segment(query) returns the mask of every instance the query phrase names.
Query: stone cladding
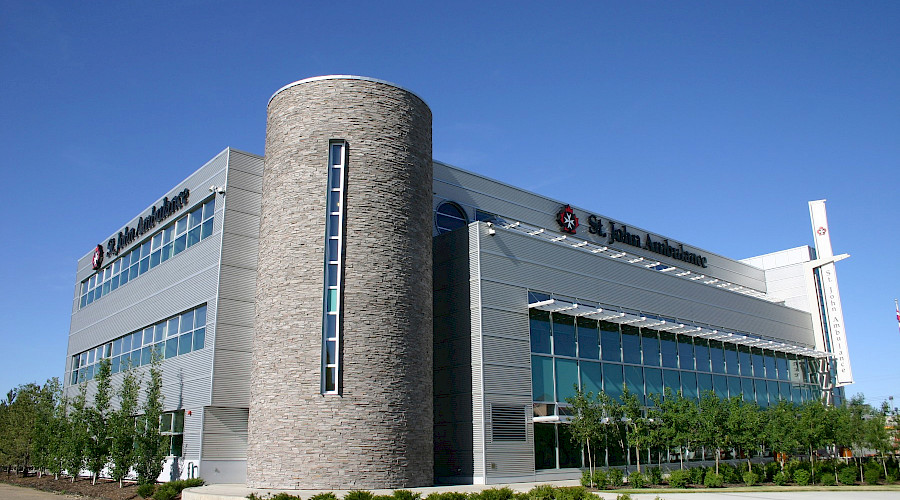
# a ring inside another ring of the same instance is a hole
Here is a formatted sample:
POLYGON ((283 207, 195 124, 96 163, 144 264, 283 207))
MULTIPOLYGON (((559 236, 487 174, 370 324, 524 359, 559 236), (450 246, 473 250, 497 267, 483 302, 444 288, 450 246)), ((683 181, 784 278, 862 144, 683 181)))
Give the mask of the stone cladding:
POLYGON ((299 489, 366 489, 429 486, 433 484, 432 289, 432 115, 426 104, 414 94, 385 82, 349 77, 307 79, 279 91, 269 102, 265 151, 247 459, 247 485, 256 488, 299 489), (347 140, 343 299, 341 395, 321 395, 323 287, 328 152, 330 139, 347 140))

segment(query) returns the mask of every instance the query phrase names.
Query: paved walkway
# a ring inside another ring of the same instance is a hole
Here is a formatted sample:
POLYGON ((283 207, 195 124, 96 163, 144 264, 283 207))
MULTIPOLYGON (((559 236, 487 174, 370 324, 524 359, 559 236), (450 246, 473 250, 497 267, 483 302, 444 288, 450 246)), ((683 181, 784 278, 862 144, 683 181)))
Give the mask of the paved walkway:
MULTIPOLYGON (((736 492, 727 492, 711 490, 700 490, 689 493, 630 493, 633 500, 653 500, 657 498, 664 500, 818 500, 900 500, 900 491, 867 491, 861 490, 844 491, 736 492)), ((321 491, 305 490, 265 490, 253 489, 237 484, 218 484, 184 490, 181 500, 243 500, 252 492, 261 497, 272 496, 282 491, 306 499, 321 491)), ((457 491, 462 492, 476 492, 484 489, 507 487, 519 492, 527 492, 539 484, 551 484, 555 486, 578 486, 579 481, 566 481, 531 483, 520 483, 501 485, 463 485, 416 488, 410 488, 412 492, 420 493, 423 499, 433 492, 457 491)), ((618 493, 612 492, 597 493, 602 500, 615 500, 618 493)), ((369 490, 378 495, 390 495, 393 490, 369 490)), ((348 491, 333 491, 338 498, 342 498, 348 491)))
POLYGON ((76 499, 81 497, 69 495, 62 495, 19 486, 12 485, 4 483, 0 483, 0 500, 53 500, 76 499))

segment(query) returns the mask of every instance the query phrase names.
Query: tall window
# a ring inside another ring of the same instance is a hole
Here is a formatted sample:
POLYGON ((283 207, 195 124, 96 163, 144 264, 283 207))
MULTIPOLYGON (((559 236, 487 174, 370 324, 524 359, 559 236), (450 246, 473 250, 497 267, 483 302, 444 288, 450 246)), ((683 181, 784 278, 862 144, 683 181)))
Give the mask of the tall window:
POLYGON ((340 390, 340 363, 341 291, 343 264, 342 256, 344 243, 343 224, 345 189, 345 171, 347 152, 347 143, 341 140, 332 140, 329 145, 329 156, 326 201, 327 211, 326 215, 324 295, 323 302, 322 390, 323 394, 337 394, 340 390))

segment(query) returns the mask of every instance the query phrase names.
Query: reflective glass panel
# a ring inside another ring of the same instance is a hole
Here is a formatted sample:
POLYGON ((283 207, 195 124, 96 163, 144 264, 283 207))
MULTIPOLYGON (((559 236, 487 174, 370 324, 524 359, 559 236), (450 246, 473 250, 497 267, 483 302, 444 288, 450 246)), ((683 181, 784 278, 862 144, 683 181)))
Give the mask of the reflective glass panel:
POLYGON ((533 396, 533 401, 555 401, 553 377, 553 361, 551 357, 537 356, 532 355, 532 374, 533 396))
POLYGON ((662 372, 660 369, 652 368, 644 368, 644 375, 645 389, 648 399, 646 400, 647 404, 652 404, 652 400, 651 396, 655 394, 659 395, 661 397, 663 393, 663 383, 662 372))
POLYGON ((580 358, 593 359, 599 359, 600 352, 599 343, 599 335, 597 325, 597 321, 591 320, 584 318, 578 318, 577 323, 578 354, 580 358))
POLYGON ((722 343, 717 341, 710 341, 709 344, 711 367, 712 372, 717 373, 725 373, 725 364, 724 349, 722 343))
POLYGON ((673 368, 678 368, 678 359, 677 346, 674 333, 660 332, 660 343, 662 363, 662 367, 673 368))
POLYGON ((561 314, 552 314, 553 344, 554 354, 564 356, 570 356, 574 357, 576 354, 576 345, 574 321, 574 317, 568 316, 561 314))
POLYGON ((575 396, 576 392, 575 388, 578 383, 578 369, 576 360, 564 359, 556 359, 556 393, 557 401, 561 403, 566 402, 567 399, 575 396))
POLYGON ((733 344, 725 344, 725 356, 726 370, 729 375, 739 375, 739 364, 738 359, 737 346, 733 344))
POLYGON ((708 343, 707 339, 698 338, 694 338, 694 346, 696 369, 697 371, 708 372, 710 371, 710 361, 708 343))
POLYGON ((590 393, 597 394, 602 391, 602 368, 599 362, 580 361, 580 366, 582 386, 582 390, 586 393, 590 393))
POLYGON ((621 362, 621 343, 618 325, 610 322, 600 321, 601 349, 601 353, 603 361, 612 361, 621 362))
POLYGON ((647 366, 660 366, 660 347, 658 337, 658 332, 648 329, 641 329, 642 350, 643 356, 643 364, 647 366))
POLYGON ((694 370, 694 359, 693 342, 691 337, 682 335, 677 335, 679 365, 682 370, 694 370))
POLYGON ((683 393, 685 398, 697 400, 698 397, 697 386, 697 373, 684 371, 681 374, 681 384, 683 393))
POLYGON ((641 351, 639 331, 638 328, 628 325, 622 325, 621 329, 622 335, 622 343, 623 361, 628 363, 641 364, 641 351))
POLYGON ((551 340, 550 315, 548 312, 531 309, 529 309, 531 341, 531 352, 551 354, 551 340))
POLYGON ((603 363, 603 372, 604 392, 608 395, 614 398, 618 398, 621 396, 624 380, 623 376, 622 365, 609 363, 603 363))
POLYGON ((624 368, 624 382, 629 391, 637 396, 639 401, 644 402, 643 398, 644 392, 643 369, 639 366, 632 366, 626 365, 624 368))

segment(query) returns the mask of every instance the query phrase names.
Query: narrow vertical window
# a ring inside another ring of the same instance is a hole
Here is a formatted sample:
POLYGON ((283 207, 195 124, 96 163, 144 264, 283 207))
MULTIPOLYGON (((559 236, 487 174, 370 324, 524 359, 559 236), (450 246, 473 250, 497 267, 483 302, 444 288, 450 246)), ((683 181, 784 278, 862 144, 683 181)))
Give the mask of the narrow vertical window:
POLYGON ((326 220, 324 276, 322 365, 322 394, 336 394, 340 392, 340 343, 342 284, 343 265, 342 260, 344 240, 343 233, 343 211, 345 192, 344 188, 346 153, 346 141, 332 140, 329 145, 329 154, 326 202, 326 220))

